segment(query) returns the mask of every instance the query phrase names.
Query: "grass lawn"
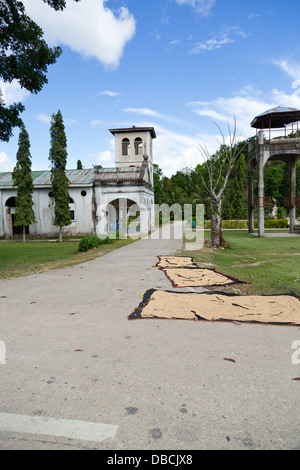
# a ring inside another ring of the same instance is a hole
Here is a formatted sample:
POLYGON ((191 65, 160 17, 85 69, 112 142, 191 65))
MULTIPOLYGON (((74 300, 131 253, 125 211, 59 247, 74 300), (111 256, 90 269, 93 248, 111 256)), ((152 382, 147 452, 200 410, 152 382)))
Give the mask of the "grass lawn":
MULTIPOLYGON (((231 247, 227 249, 216 250, 204 246, 200 251, 194 252, 190 251, 184 252, 188 256, 194 256, 200 267, 208 266, 215 267, 217 271, 247 282, 251 284, 238 284, 231 287, 226 287, 227 292, 241 292, 251 294, 264 294, 287 293, 293 292, 300 296, 300 237, 274 238, 262 238, 254 236, 242 231, 223 231, 224 239, 229 243, 231 247)), ((205 237, 210 239, 210 232, 205 232, 205 237)))
POLYGON ((119 240, 115 240, 112 244, 106 245, 100 245, 98 248, 92 249, 84 253, 77 252, 79 245, 78 241, 74 242, 70 241, 61 243, 57 242, 33 242, 27 241, 26 243, 18 242, 8 242, 0 241, 0 279, 7 279, 49 270, 62 268, 82 263, 103 255, 128 244, 133 242, 131 239, 119 240))

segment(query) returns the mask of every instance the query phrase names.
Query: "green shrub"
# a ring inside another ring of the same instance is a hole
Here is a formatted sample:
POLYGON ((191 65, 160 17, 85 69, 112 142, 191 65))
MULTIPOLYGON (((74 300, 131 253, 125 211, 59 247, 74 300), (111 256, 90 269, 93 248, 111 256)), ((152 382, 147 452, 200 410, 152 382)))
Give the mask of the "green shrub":
POLYGON ((101 244, 101 241, 97 235, 89 235, 84 237, 80 240, 78 251, 83 252, 85 252, 89 250, 90 249, 97 247, 101 244))
POLYGON ((80 240, 78 251, 83 252, 85 252, 93 248, 97 248, 99 246, 103 244, 108 244, 113 243, 114 240, 108 236, 102 236, 98 237, 97 235, 89 235, 84 237, 80 240))
POLYGON ((113 243, 114 240, 108 236, 104 238, 101 238, 100 243, 101 244, 108 244, 113 243))
POLYGON ((269 220, 265 220, 265 228, 287 228, 288 226, 288 220, 286 219, 267 219, 269 220))
POLYGON ((245 220, 226 220, 222 221, 222 228, 225 229, 243 229, 247 228, 247 221, 245 220))
POLYGON ((280 219, 284 219, 286 215, 286 209, 283 207, 279 206, 277 209, 277 217, 278 221, 280 219))
MULTIPOLYGON (((223 220, 222 223, 222 228, 225 229, 247 229, 248 227, 248 221, 246 220, 238 220, 240 221, 232 220, 223 220)), ((265 222, 265 228, 288 228, 288 219, 281 218, 283 219, 266 219, 265 222)), ((206 219, 205 224, 205 229, 210 229, 211 227, 211 221, 206 219)), ((258 228, 258 222, 256 218, 254 221, 254 228, 258 228)))

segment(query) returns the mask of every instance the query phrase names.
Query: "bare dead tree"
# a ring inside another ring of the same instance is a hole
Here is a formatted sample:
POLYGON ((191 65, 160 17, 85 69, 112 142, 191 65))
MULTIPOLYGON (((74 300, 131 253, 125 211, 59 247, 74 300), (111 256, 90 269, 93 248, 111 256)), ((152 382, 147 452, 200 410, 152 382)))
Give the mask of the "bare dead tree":
POLYGON ((227 143, 224 135, 220 127, 215 123, 221 133, 222 143, 218 142, 220 146, 219 154, 213 157, 209 153, 207 147, 203 144, 198 143, 200 152, 204 161, 203 167, 207 170, 208 179, 207 181, 201 173, 201 175, 204 186, 214 201, 215 205, 214 212, 211 218, 211 246, 217 248, 221 247, 224 243, 221 225, 222 197, 227 185, 228 179, 236 161, 246 145, 246 141, 243 147, 237 145, 240 138, 237 135, 236 119, 234 117, 234 124, 232 132, 228 122, 228 136, 227 143))

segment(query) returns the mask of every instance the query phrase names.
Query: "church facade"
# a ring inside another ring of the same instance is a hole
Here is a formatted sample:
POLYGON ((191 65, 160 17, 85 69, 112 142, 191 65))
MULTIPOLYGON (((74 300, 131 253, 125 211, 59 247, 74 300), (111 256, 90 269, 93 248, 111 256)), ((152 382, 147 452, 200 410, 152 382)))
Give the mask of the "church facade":
MULTIPOLYGON (((131 128, 109 129, 115 139, 115 168, 103 168, 95 166, 91 169, 71 170, 66 170, 69 186, 71 225, 64 227, 63 232, 64 236, 80 236, 90 234, 102 235, 118 229, 125 233, 134 232, 148 233, 154 226, 155 221, 154 210, 153 165, 153 149, 152 142, 156 135, 153 127, 136 127, 131 128)), ((30 237, 57 237, 59 228, 53 225, 54 215, 54 208, 52 202, 51 174, 49 170, 32 172, 34 186, 33 197, 36 222, 25 229, 30 237)), ((18 191, 13 187, 12 172, 0 173, 0 238, 10 238, 17 237, 21 228, 14 226, 15 199, 18 191)))

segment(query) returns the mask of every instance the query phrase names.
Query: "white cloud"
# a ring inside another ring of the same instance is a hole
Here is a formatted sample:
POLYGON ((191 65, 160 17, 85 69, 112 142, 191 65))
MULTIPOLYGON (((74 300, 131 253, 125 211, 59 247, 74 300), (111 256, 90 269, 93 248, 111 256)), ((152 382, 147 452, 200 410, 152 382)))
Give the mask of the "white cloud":
POLYGON ((90 124, 91 127, 98 127, 102 125, 103 124, 103 120, 97 119, 93 120, 91 120, 89 124, 90 124))
MULTIPOLYGON (((204 143, 210 152, 214 153, 219 147, 215 134, 196 134, 193 136, 178 132, 160 125, 160 124, 153 124, 153 121, 140 121, 135 123, 137 127, 155 127, 157 137, 153 141, 153 149, 154 161, 163 171, 164 175, 170 177, 178 171, 184 168, 195 168, 196 165, 203 162, 201 154, 199 150, 199 142, 204 143)), ((114 140, 112 140, 110 145, 111 151, 103 152, 98 154, 98 163, 105 165, 105 160, 110 161, 114 165, 114 140)), ((130 126, 129 122, 124 122, 121 126, 126 127, 130 126)))
POLYGON ((72 118, 66 118, 62 120, 65 122, 64 123, 66 126, 77 125, 79 124, 78 121, 72 118))
POLYGON ((51 120, 51 116, 48 115, 44 113, 39 113, 36 117, 38 121, 39 121, 44 124, 50 125, 51 120))
POLYGON ((158 31, 156 30, 152 32, 151 35, 155 40, 156 41, 158 42, 159 41, 161 37, 161 33, 158 31))
POLYGON ((237 26, 224 26, 222 30, 218 33, 213 33, 211 38, 204 41, 196 41, 190 51, 190 53, 194 54, 198 54, 202 52, 211 51, 219 49, 225 45, 231 43, 235 43, 233 36, 237 36, 244 39, 248 37, 248 34, 246 33, 237 26))
POLYGON ((176 2, 180 5, 187 5, 192 7, 202 16, 208 16, 215 3, 215 0, 176 0, 176 2))
POLYGON ((295 80, 300 80, 300 65, 292 63, 287 60, 282 60, 280 61, 274 61, 273 63, 278 66, 282 68, 287 74, 295 80))
POLYGON ((101 151, 92 153, 88 153, 86 156, 93 161, 93 164, 97 164, 102 166, 105 168, 114 168, 115 166, 115 139, 114 137, 108 140, 108 149, 106 150, 101 151))
POLYGON ((296 95, 300 93, 300 64, 298 64, 292 63, 286 60, 282 60, 280 61, 274 61, 273 63, 278 66, 286 72, 293 80, 291 87, 292 89, 296 89, 297 91, 293 94, 296 95))
POLYGON ((254 13, 250 13, 248 19, 251 20, 255 18, 259 18, 260 16, 260 14, 254 13))
POLYGON ((30 95, 30 92, 22 88, 19 83, 17 79, 13 79, 11 83, 5 82, 2 80, 0 80, 0 87, 2 91, 2 95, 3 99, 5 105, 9 106, 16 102, 20 102, 24 101, 25 98, 30 95))
POLYGON ((63 11, 57 12, 46 4, 40 1, 32 0, 23 0, 28 15, 43 29, 46 41, 51 45, 66 45, 86 58, 95 58, 105 66, 113 69, 117 67, 123 54, 126 43, 131 40, 135 33, 136 22, 132 14, 125 7, 121 7, 117 14, 115 13, 106 6, 107 0, 85 0, 77 3, 72 0, 66 0, 67 8, 63 11))
POLYGON ((202 117, 207 117, 219 124, 229 123, 232 127, 234 117, 236 118, 237 126, 239 130, 238 133, 242 133, 243 138, 247 138, 252 135, 254 131, 251 129, 250 124, 255 117, 270 108, 274 106, 274 102, 270 97, 270 102, 264 94, 250 86, 247 86, 240 90, 236 95, 228 97, 218 97, 209 103, 195 102, 188 103, 195 113, 202 117))
POLYGON ((96 159, 96 163, 103 166, 105 168, 111 168, 115 167, 115 153, 110 150, 105 150, 107 151, 99 152, 95 155, 96 159))
POLYGON ((236 42, 234 40, 227 37, 225 37, 221 39, 210 39, 206 41, 202 42, 196 42, 190 52, 193 54, 197 54, 201 52, 210 51, 218 49, 220 49, 223 45, 236 42))
POLYGON ((218 150, 221 139, 217 129, 215 134, 198 134, 193 137, 186 135, 176 133, 160 127, 156 127, 157 137, 153 142, 153 150, 155 157, 155 161, 162 170, 164 175, 170 177, 180 170, 187 168, 194 169, 197 165, 203 163, 203 157, 199 149, 199 144, 204 145, 210 154, 214 153, 218 150))
POLYGON ((129 113, 136 114, 140 116, 148 116, 152 118, 162 119, 163 120, 174 123, 180 124, 180 119, 176 118, 173 116, 168 116, 158 112, 149 108, 134 108, 130 107, 124 109, 124 112, 129 113))
POLYGON ((115 92, 108 90, 100 92, 99 91, 98 96, 100 96, 105 95, 111 97, 117 96, 121 94, 119 92, 115 92))
POLYGON ((162 115, 161 115, 157 112, 148 108, 128 108, 124 109, 124 112, 134 113, 140 115, 145 116, 158 117, 162 117, 162 115))
POLYGON ((292 84, 292 88, 294 89, 298 89, 296 88, 300 87, 300 80, 295 80, 292 84))
POLYGON ((3 172, 8 172, 12 171, 14 167, 14 163, 9 159, 6 153, 6 152, 2 151, 4 152, 0 152, 0 171, 3 172))
MULTIPOLYGON (((50 125, 51 121, 51 116, 44 113, 39 113, 38 115, 37 113, 36 119, 42 123, 48 125, 50 125)), ((73 125, 77 125, 78 123, 79 122, 74 119, 70 118, 63 118, 63 120, 64 124, 68 126, 73 125)))
POLYGON ((171 42, 170 40, 168 44, 170 48, 174 48, 180 44, 181 42, 181 41, 179 38, 178 40, 173 40, 171 42))
POLYGON ((105 150, 107 151, 102 151, 91 153, 89 153, 85 156, 87 157, 91 160, 93 165, 100 165, 105 168, 114 168, 115 166, 115 156, 114 152, 110 150, 105 150))
POLYGON ((207 117, 219 124, 228 123, 232 129, 234 116, 236 119, 238 132, 244 140, 254 134, 255 130, 251 128, 250 124, 255 117, 264 112, 276 106, 293 107, 300 109, 300 102, 299 89, 292 93, 287 93, 281 90, 275 89, 270 90, 268 93, 264 93, 258 89, 251 86, 245 86, 234 95, 227 97, 218 97, 210 102, 193 102, 187 103, 195 113, 202 117, 207 117))
POLYGON ((197 146, 197 139, 183 134, 179 134, 159 126, 155 126, 157 137, 153 142, 153 150, 155 157, 155 162, 163 171, 164 175, 169 177, 176 173, 177 171, 187 167, 194 168, 197 164, 201 162, 201 156, 197 146))

